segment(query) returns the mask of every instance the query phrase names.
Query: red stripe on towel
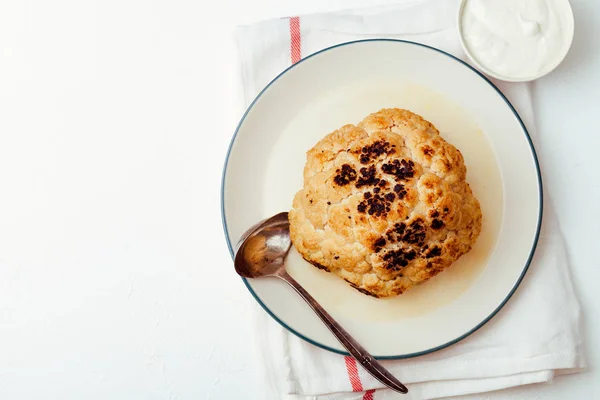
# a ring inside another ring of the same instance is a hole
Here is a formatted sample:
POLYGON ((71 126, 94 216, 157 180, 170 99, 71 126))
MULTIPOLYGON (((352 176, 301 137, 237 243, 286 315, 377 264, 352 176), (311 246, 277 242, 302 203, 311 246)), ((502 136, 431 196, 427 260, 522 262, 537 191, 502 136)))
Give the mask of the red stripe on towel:
MULTIPOLYGON (((344 357, 348 375, 352 388, 353 392, 359 392, 363 391, 362 383, 359 376, 358 371, 357 363, 355 359, 349 356, 344 357)), ((372 390, 367 390, 363 396, 363 400, 373 400, 374 398, 375 389, 370 389, 372 390)))
POLYGON ((300 22, 300 17, 289 17, 290 41, 290 55, 292 64, 297 63, 301 58, 301 45, 300 22))
POLYGON ((357 364, 355 359, 349 356, 345 356, 345 362, 350 383, 352 387, 353 392, 359 392, 363 391, 362 383, 358 374, 357 364))

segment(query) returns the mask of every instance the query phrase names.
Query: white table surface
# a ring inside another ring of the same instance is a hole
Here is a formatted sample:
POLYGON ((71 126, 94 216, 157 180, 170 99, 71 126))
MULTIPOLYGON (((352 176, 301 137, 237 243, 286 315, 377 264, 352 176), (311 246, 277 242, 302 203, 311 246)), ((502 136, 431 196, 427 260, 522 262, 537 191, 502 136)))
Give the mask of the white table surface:
MULTIPOLYGON (((234 273, 221 229, 219 190, 223 157, 240 114, 235 45, 231 36, 236 25, 267 18, 373 4, 364 0, 336 0, 323 4, 318 0, 267 0, 171 1, 113 0, 83 1, 1 0, 0 5, 0 399, 266 399, 249 331, 254 300, 234 273)), ((600 232, 600 31, 600 1, 572 0, 576 25, 574 44, 565 62, 555 72, 535 83, 535 102, 540 140, 538 146, 547 187, 566 236, 576 289, 583 307, 588 372, 560 378, 551 383, 491 394, 491 398, 600 399, 600 325, 599 264, 600 232)))

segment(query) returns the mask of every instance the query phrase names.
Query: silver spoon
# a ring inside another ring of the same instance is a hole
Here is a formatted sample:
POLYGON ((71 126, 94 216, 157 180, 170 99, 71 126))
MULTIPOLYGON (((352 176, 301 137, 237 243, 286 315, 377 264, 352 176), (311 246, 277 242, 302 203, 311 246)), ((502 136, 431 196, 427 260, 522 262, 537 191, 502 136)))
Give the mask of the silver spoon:
POLYGON ((374 377, 383 384, 395 391, 406 394, 409 390, 388 371, 372 356, 343 328, 318 303, 303 287, 286 272, 284 261, 291 247, 288 216, 288 212, 282 212, 255 225, 242 235, 236 251, 234 263, 236 271, 239 275, 248 278, 256 278, 266 276, 274 276, 286 281, 310 306, 334 335, 355 359, 374 377))

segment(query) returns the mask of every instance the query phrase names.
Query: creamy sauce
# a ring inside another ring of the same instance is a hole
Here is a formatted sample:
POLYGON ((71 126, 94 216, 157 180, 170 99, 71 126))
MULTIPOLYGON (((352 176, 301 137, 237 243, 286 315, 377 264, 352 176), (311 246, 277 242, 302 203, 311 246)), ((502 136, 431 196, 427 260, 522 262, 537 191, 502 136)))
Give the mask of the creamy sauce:
POLYGON ((524 79, 538 76, 555 67, 568 49, 572 30, 572 13, 567 0, 466 0, 461 19, 461 30, 464 41, 472 56, 485 68, 498 75, 516 79, 524 79))
POLYGON ((337 276, 320 270, 306 262, 293 247, 286 261, 286 269, 295 278, 333 315, 360 321, 382 321, 427 314, 459 298, 483 271, 494 249, 500 231, 503 213, 503 191, 501 177, 495 155, 486 137, 468 114, 460 107, 445 97, 424 87, 405 82, 391 82, 387 80, 339 90, 311 104, 299 112, 281 135, 281 140, 274 144, 270 165, 267 171, 265 193, 265 215, 290 209, 295 192, 302 187, 302 172, 306 159, 304 153, 326 134, 347 123, 358 123, 363 117, 384 107, 396 107, 408 109, 419 114, 436 126, 443 137, 458 148, 463 155, 468 169, 467 179, 481 205, 483 216, 482 232, 472 250, 439 275, 399 296, 386 299, 377 299, 358 292, 337 276))

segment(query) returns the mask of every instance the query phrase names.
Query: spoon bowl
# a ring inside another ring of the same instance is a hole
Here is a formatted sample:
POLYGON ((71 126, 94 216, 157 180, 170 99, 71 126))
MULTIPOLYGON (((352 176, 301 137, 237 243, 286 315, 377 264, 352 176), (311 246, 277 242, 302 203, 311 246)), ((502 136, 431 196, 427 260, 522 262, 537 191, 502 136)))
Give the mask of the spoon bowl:
POLYGON ((288 212, 282 212, 255 225, 243 234, 237 249, 234 262, 237 274, 247 278, 257 278, 262 276, 275 275, 280 268, 284 268, 284 261, 291 246, 291 242, 289 230, 288 212))

